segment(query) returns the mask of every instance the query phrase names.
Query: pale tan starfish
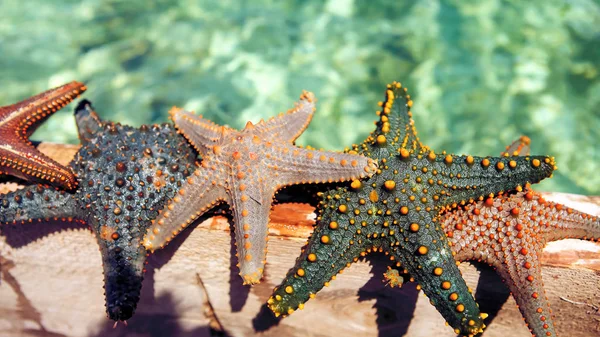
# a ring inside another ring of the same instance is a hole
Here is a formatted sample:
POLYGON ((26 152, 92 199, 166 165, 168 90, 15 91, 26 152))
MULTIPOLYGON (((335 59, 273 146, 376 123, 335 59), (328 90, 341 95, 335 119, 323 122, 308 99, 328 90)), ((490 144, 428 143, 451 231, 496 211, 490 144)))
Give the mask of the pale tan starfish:
POLYGON ((161 213, 147 233, 144 244, 147 249, 152 251, 165 245, 184 228, 209 209, 221 202, 226 202, 232 210, 235 227, 240 273, 246 285, 260 282, 266 261, 267 243, 267 230, 272 201, 277 190, 285 186, 296 184, 334 182, 373 175, 377 167, 374 161, 358 155, 301 148, 293 144, 308 125, 316 108, 313 93, 303 92, 297 105, 286 114, 254 125, 249 121, 241 131, 218 125, 177 108, 170 110, 171 117, 179 131, 193 144, 202 157, 200 166, 179 191, 179 195, 173 199, 161 213))

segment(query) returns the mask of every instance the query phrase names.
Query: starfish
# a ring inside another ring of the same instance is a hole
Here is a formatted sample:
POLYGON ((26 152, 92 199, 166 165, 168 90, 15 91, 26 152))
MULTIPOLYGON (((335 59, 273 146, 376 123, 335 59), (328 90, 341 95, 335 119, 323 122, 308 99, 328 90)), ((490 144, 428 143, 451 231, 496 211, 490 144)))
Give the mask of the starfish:
POLYGON ((318 206, 317 222, 313 232, 296 263, 268 301, 268 306, 277 315, 287 315, 300 308, 342 270, 370 252, 384 252, 395 264, 404 266, 420 285, 432 303, 457 333, 472 335, 482 331, 485 314, 481 314, 459 271, 442 227, 440 212, 514 188, 520 189, 528 182, 536 182, 551 175, 554 168, 554 159, 545 156, 512 158, 460 156, 434 152, 419 142, 410 109, 413 103, 405 88, 395 82, 386 88, 386 101, 380 103, 379 120, 375 131, 360 145, 353 146, 353 150, 378 161, 378 172, 368 179, 354 180, 351 184, 321 193, 322 199, 318 206))
MULTIPOLYGON (((556 336, 549 303, 544 290, 541 269, 541 262, 542 251, 548 242, 571 238, 594 241, 600 239, 600 218, 569 208, 560 204, 547 201, 540 195, 530 189, 513 194, 506 194, 467 205, 444 215, 443 224, 456 260, 461 262, 474 260, 488 264, 494 268, 508 286, 533 336, 556 336)), ((515 142, 508 148, 504 155, 529 155, 529 139, 525 137, 515 142)))
POLYGON ((37 128, 44 121, 51 115, 69 103, 87 89, 84 84, 75 81, 44 92, 12 105, 0 107, 0 174, 7 174, 27 180, 48 184, 68 190, 76 188, 76 179, 71 171, 38 151, 31 143, 28 138, 37 128))
POLYGON ((244 284, 254 284, 260 282, 266 262, 267 242, 267 230, 273 196, 279 188, 294 184, 342 181, 373 174, 376 167, 373 161, 362 156, 295 147, 294 142, 309 124, 315 109, 315 99, 312 93, 303 92, 297 105, 287 113, 255 125, 248 121, 242 132, 218 125, 177 108, 170 110, 171 118, 179 130, 191 143, 202 156, 201 166, 197 175, 186 182, 176 198, 172 199, 148 231, 143 245, 150 251, 164 246, 175 236, 202 214, 223 201, 232 208, 240 272, 244 284))
POLYGON ((101 252, 103 263, 107 314, 111 319, 125 321, 134 314, 141 290, 146 252, 141 243, 144 233, 167 199, 175 196, 178 189, 194 170, 196 157, 184 138, 177 134, 172 125, 142 126, 138 129, 100 120, 88 101, 82 101, 77 108, 75 114, 82 146, 69 166, 78 178, 79 186, 75 194, 44 185, 32 185, 17 191, 0 196, 0 224, 25 224, 33 221, 44 222, 50 221, 83 223, 89 225, 96 236, 101 252))

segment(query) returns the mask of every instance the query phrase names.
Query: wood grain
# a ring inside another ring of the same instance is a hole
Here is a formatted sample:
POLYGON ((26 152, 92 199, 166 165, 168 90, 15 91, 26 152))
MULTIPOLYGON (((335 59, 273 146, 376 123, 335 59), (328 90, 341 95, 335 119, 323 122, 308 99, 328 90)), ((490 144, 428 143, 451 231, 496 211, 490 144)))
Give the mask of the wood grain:
MULTIPOLYGON (((268 260, 265 278, 262 283, 251 288, 242 285, 236 269, 229 223, 225 217, 219 216, 203 220, 188 229, 166 248, 151 256, 137 313, 125 328, 121 323, 115 330, 105 315, 100 254, 94 237, 86 227, 67 228, 58 224, 7 225, 3 227, 0 237, 0 336, 240 336, 373 336, 448 337, 455 336, 427 299, 415 290, 414 284, 407 284, 401 289, 386 288, 380 280, 388 262, 380 256, 373 255, 349 268, 300 311, 283 320, 275 320, 263 305, 292 264, 310 233, 313 216, 311 207, 304 204, 282 204, 274 207, 270 232, 268 260)), ((576 240, 564 240, 550 245, 545 252, 543 274, 548 295, 556 315, 556 326, 562 336, 600 336, 600 293, 600 245, 576 240), (562 300, 561 296, 573 302, 588 304, 576 304, 562 300)), ((512 298, 505 303, 506 289, 492 270, 483 267, 481 272, 464 262, 460 267, 467 282, 475 291, 483 310, 494 314, 494 305, 500 309, 483 336, 530 336, 512 298)), ((546 198, 595 215, 600 215, 600 198, 545 192, 546 198)), ((69 162, 76 150, 76 146, 42 144, 39 149, 63 163, 69 162)), ((18 188, 16 183, 0 185, 1 193, 18 188)))

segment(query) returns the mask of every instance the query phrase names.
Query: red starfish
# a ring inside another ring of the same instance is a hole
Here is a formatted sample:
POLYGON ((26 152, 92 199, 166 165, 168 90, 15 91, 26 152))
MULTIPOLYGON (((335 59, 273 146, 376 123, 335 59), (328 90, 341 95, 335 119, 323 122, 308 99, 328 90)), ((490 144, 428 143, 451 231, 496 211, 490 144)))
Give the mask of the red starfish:
POLYGON ((69 190, 75 188, 77 184, 74 174, 68 169, 38 151, 31 143, 28 138, 46 118, 69 103, 87 89, 83 83, 73 81, 64 85, 44 92, 12 105, 0 107, 0 174, 6 174, 33 181, 49 184, 69 190))

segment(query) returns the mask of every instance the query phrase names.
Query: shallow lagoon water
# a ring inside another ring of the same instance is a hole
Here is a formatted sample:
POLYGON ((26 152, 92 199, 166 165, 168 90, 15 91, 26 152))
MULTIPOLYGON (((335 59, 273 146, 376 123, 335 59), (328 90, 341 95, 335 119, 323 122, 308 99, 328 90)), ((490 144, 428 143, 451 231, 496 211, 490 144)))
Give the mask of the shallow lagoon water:
MULTIPOLYGON (((0 104, 5 105, 77 78, 90 86, 86 95, 103 118, 134 125, 167 121, 167 112, 174 104, 197 112, 217 122, 240 128, 249 120, 255 122, 291 108, 303 89, 313 91, 318 98, 317 113, 305 134, 298 140, 300 144, 339 150, 364 138, 372 129, 377 102, 383 98, 384 85, 396 79, 408 87, 414 100, 413 114, 421 139, 437 151, 493 156, 522 134, 532 138, 532 153, 556 155, 559 168, 553 179, 544 181, 538 189, 600 195, 600 23, 600 3, 592 0, 551 1, 466 1, 450 0, 394 1, 380 0, 367 2, 348 0, 310 1, 170 1, 114 0, 54 1, 0 1, 0 104)), ((35 140, 77 143, 77 133, 72 115, 73 105, 54 115, 34 136, 35 140)))

